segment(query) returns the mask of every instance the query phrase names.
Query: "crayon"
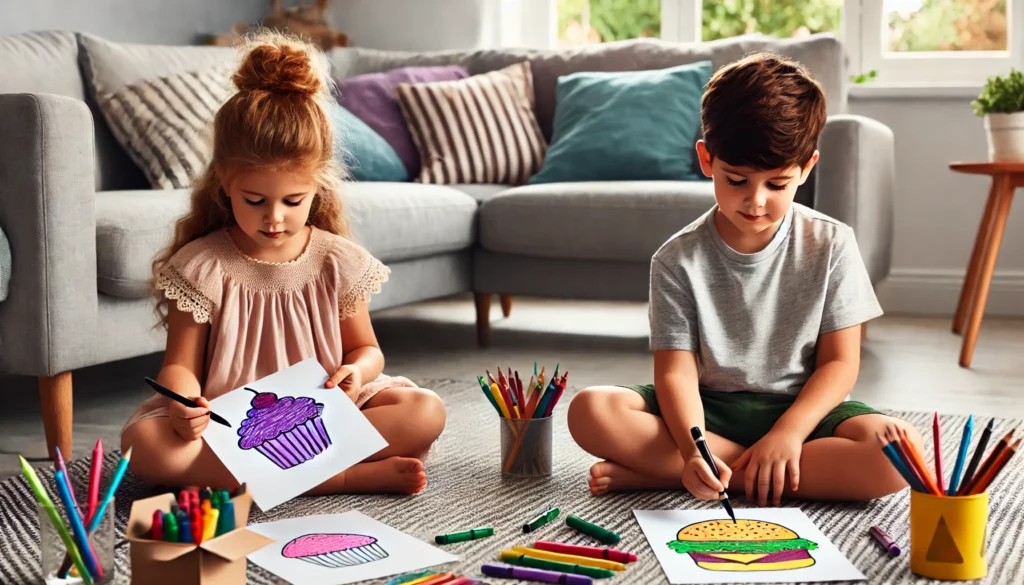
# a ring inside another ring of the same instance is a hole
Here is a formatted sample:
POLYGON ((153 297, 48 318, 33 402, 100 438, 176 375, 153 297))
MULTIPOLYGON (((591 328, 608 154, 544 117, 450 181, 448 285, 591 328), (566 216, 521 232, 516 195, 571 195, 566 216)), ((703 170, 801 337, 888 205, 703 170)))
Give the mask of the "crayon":
POLYGON ((230 532, 235 529, 235 520, 234 503, 229 501, 222 505, 221 513, 218 520, 218 524, 216 532, 216 537, 230 532))
POLYGON ((500 560, 510 564, 565 573, 571 573, 585 575, 597 579, 610 578, 616 575, 615 571, 585 565, 573 564, 550 560, 517 553, 513 551, 503 551, 500 555, 500 560))
POLYGON ((869 534, 885 549, 890 557, 895 557, 900 555, 901 551, 898 545, 880 528, 876 526, 872 526, 869 530, 869 534))
POLYGON ((602 559, 622 563, 636 562, 638 559, 637 555, 628 552, 611 549, 543 541, 538 541, 533 544, 535 549, 551 552, 597 559, 602 559))
POLYGON ((958 453, 950 479, 947 491, 947 495, 954 496, 959 485, 969 446, 973 430, 973 416, 971 415, 965 424, 958 453))
POLYGON ((102 578, 104 574, 87 536, 87 532, 82 519, 78 514, 69 491, 70 484, 63 472, 58 469, 55 473, 55 482, 71 528, 74 539, 81 553, 86 567, 90 575, 96 578, 102 578))
POLYGON ((104 451, 101 439, 97 439, 92 456, 89 480, 88 498, 87 525, 98 508, 100 483, 102 472, 102 464, 104 456, 104 451))
POLYGON ((983 431, 971 460, 964 474, 956 493, 959 494, 959 490, 964 488, 966 484, 970 482, 976 471, 982 459, 985 450, 993 432, 995 419, 991 418, 983 431))
POLYGON ((453 573, 445 573, 443 574, 435 575, 423 581, 416 581, 421 585, 439 585, 447 583, 454 578, 453 573))
POLYGON ((484 574, 491 577, 537 581, 549 583, 557 583, 567 585, 592 585, 592 579, 586 576, 560 573, 545 570, 494 564, 485 564, 480 568, 484 574))
POLYGON ((163 519, 163 514, 159 510, 155 510, 152 515, 151 530, 151 540, 163 541, 163 533, 162 529, 163 519))
POLYGON ((967 495, 974 495, 983 493, 1002 470, 1019 449, 1021 445, 1022 439, 1018 440, 1004 449, 989 468, 985 474, 980 474, 978 479, 969 491, 967 495))
POLYGON ((523 533, 529 533, 543 526, 557 518, 559 516, 560 512, 559 508, 553 507, 545 510, 523 525, 523 533))
POLYGON ((430 580, 438 574, 430 571, 427 575, 417 578, 411 581, 406 582, 406 585, 421 585, 426 582, 430 580))
POLYGON ((469 585, 472 581, 467 577, 460 577, 455 580, 447 583, 444 585, 469 585))
POLYGON ((933 420, 933 435, 934 457, 936 476, 936 482, 941 495, 942 491, 942 487, 945 482, 943 473, 942 458, 941 430, 937 412, 935 412, 933 420))
POLYGON ((479 528, 466 531, 444 534, 435 536, 435 542, 438 544, 449 544, 474 540, 493 536, 494 532, 493 528, 488 527, 486 528, 479 528))
POLYGON ((192 539, 195 544, 201 544, 203 541, 203 522, 201 512, 198 507, 193 507, 191 510, 190 522, 192 533, 192 539))
POLYGON ((399 576, 392 579, 385 583, 385 585, 403 585, 426 576, 435 574, 431 571, 428 570, 399 576))
POLYGON ((566 519, 566 525, 576 530, 594 538, 605 544, 616 544, 622 539, 619 535, 595 524, 586 521, 570 514, 566 519))
POLYGON ((212 509, 208 516, 204 517, 203 522, 203 542, 213 539, 215 536, 215 532, 220 512, 220 510, 212 509))
POLYGON ((186 517, 183 512, 178 522, 179 528, 180 541, 183 543, 194 543, 194 532, 191 526, 191 524, 187 516, 186 517))
POLYGON ((537 558, 558 561, 570 564, 577 564, 617 571, 625 571, 626 565, 619 562, 589 557, 558 553, 526 547, 511 547, 510 551, 537 558))
POLYGON ((33 493, 60 537, 66 549, 71 556, 74 566, 86 585, 93 585, 92 576, 86 567, 81 554, 73 538, 61 519, 53 503, 32 467, 23 457, 19 455, 22 471, 28 481, 33 493))
POLYGON ((164 515, 163 527, 164 537, 164 541, 173 543, 180 542, 179 537, 179 532, 177 522, 175 516, 169 513, 164 515))

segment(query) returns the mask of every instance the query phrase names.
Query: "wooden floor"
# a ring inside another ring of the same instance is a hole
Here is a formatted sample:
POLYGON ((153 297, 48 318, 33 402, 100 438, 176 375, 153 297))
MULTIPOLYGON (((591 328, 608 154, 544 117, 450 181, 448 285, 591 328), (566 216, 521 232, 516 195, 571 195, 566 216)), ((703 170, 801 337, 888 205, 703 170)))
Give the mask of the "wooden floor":
MULTIPOLYGON (((534 360, 569 371, 571 385, 650 383, 653 363, 647 348, 648 323, 645 304, 516 299, 510 319, 502 319, 498 302, 493 307, 493 346, 482 351, 475 346, 473 299, 462 297, 410 306, 374 314, 375 327, 387 360, 386 372, 408 376, 421 384, 430 379, 457 379, 472 383, 474 376, 501 366, 530 370, 534 360)), ((862 350, 862 372, 852 396, 877 408, 932 411, 1006 417, 1024 417, 1024 320, 985 320, 970 370, 957 366, 961 338, 950 333, 951 319, 887 317, 872 322, 862 350)), ((75 371, 75 457, 87 456, 98 436, 109 449, 116 447, 121 426, 140 401, 152 394, 141 380, 159 371, 160 354, 75 371)), ((16 454, 45 458, 45 440, 40 418, 36 380, 29 377, 0 377, 0 480, 19 471, 16 454)))

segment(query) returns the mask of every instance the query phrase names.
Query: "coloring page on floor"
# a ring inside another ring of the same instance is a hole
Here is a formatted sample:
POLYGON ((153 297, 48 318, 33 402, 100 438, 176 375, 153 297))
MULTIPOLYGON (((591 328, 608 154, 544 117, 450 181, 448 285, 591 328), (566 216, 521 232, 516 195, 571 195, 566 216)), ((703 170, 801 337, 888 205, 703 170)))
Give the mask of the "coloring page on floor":
POLYGON ((832 581, 856 581, 867 579, 830 541, 801 510, 794 508, 764 508, 750 509, 736 508, 736 524, 720 510, 634 511, 635 517, 671 584, 747 583, 790 583, 832 581))
POLYGON ((290 583, 306 585, 340 585, 399 574, 458 561, 459 557, 452 555, 356 511, 338 514, 296 518, 248 526, 253 531, 276 540, 275 544, 263 548, 248 556, 249 560, 290 583))
POLYGON ((232 428, 217 424, 208 425, 202 436, 239 483, 246 483, 255 503, 265 512, 307 491, 388 446, 386 441, 342 390, 323 388, 328 374, 315 358, 310 358, 210 401, 211 409, 228 420, 232 428))

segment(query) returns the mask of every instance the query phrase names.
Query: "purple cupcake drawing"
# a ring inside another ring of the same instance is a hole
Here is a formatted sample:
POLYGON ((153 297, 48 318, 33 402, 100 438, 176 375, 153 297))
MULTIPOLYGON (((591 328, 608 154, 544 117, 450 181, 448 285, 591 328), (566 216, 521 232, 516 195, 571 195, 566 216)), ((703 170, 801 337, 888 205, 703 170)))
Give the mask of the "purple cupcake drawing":
POLYGON ((244 450, 255 449, 282 469, 289 469, 312 459, 331 445, 331 440, 321 418, 324 406, 308 397, 278 397, 273 393, 264 392, 258 393, 250 388, 244 388, 255 394, 245 418, 241 423, 238 434, 241 438, 237 446, 244 450))

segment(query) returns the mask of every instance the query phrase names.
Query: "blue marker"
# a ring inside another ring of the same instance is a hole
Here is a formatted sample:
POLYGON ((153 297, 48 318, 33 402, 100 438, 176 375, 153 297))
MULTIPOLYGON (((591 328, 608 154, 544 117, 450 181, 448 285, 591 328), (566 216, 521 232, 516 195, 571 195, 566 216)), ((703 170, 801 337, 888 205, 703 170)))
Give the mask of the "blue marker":
POLYGON ((970 415, 965 425, 959 451, 950 480, 947 495, 954 496, 956 493, 963 469, 970 443, 973 429, 973 415, 970 415))
POLYGON ((62 471, 58 470, 54 473, 60 499, 63 504, 68 517, 68 522, 71 527, 75 542, 80 551, 87 569, 92 577, 97 580, 103 577, 103 572, 89 543, 83 523, 74 506, 67 481, 62 471))
POLYGON ((121 482, 128 466, 133 448, 129 447, 122 457, 115 471, 108 489, 101 502, 98 508, 93 515, 92 520, 89 524, 88 529, 89 534, 95 532, 104 516, 105 509, 109 504, 121 482))

